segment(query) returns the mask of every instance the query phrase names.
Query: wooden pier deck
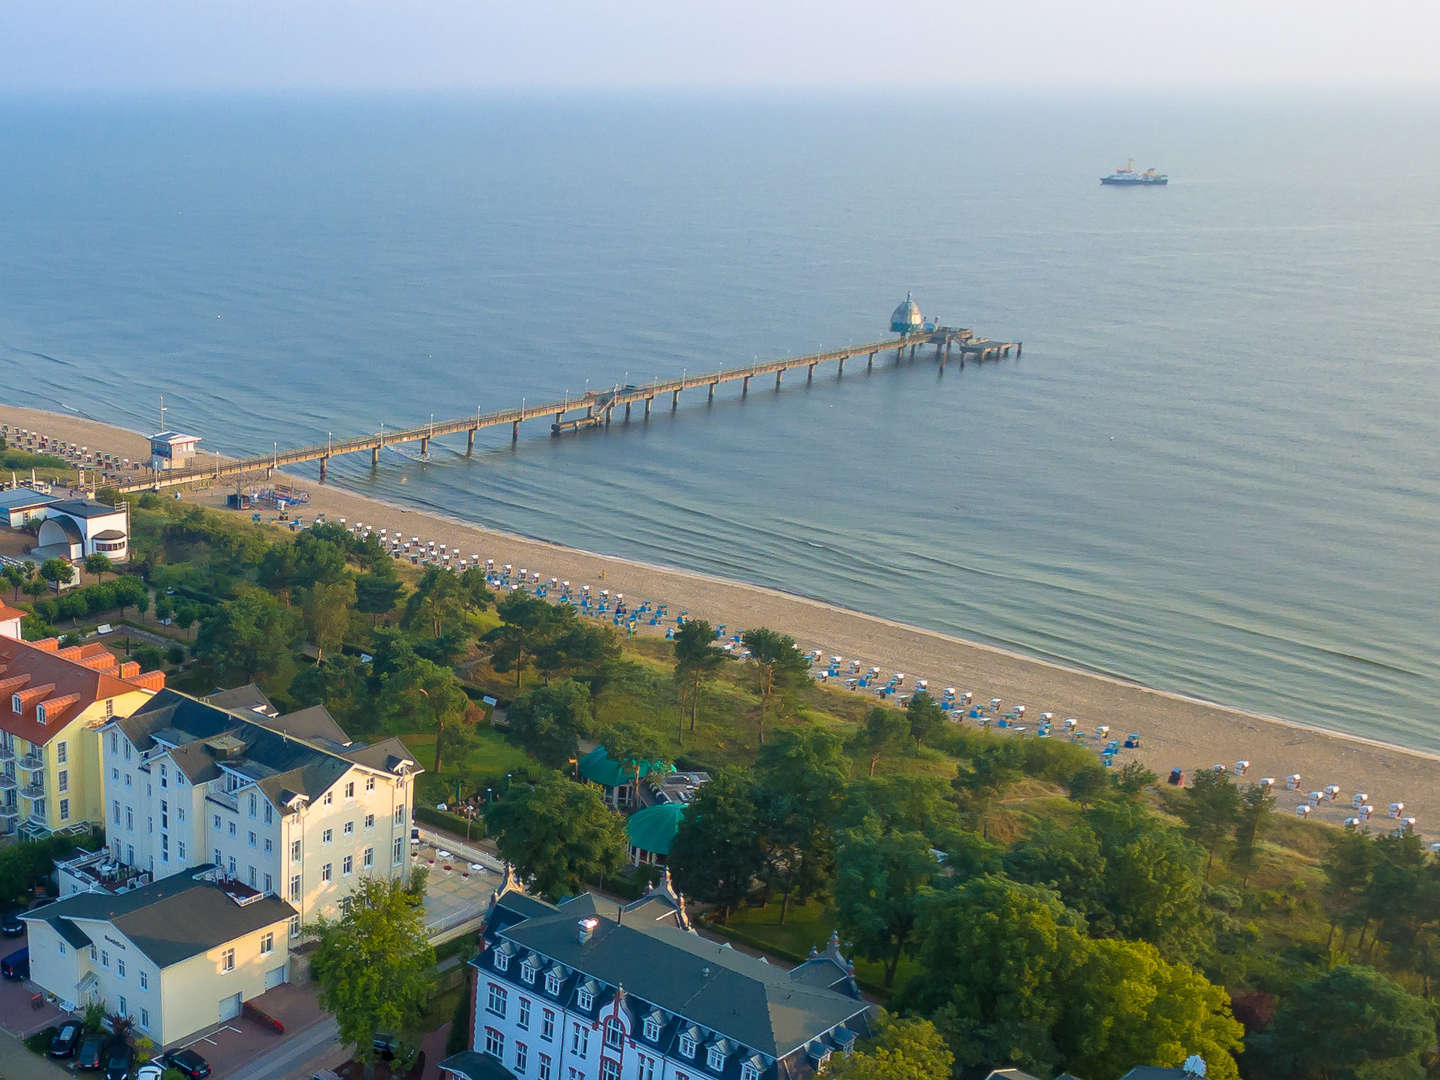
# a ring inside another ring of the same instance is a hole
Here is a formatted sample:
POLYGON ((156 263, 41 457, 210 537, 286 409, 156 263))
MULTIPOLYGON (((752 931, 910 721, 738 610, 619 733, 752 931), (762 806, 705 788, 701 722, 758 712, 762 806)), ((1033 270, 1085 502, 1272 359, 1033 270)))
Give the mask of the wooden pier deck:
POLYGON ((967 359, 982 361, 1021 354, 1022 344, 978 338, 968 329, 942 327, 932 330, 832 350, 638 385, 624 384, 557 401, 447 419, 405 429, 387 431, 203 465, 153 472, 145 478, 114 485, 121 492, 145 491, 257 474, 271 475, 275 470, 317 460, 323 482, 330 457, 369 451, 372 465, 378 465, 381 450, 390 446, 418 443, 422 454, 428 452, 430 440, 464 432, 470 453, 478 430, 510 424, 512 441, 517 440, 522 422, 549 419, 552 436, 609 423, 618 408, 629 421, 633 407, 641 406, 647 418, 657 400, 669 395, 671 409, 677 408, 681 392, 704 388, 710 401, 721 384, 740 382, 742 396, 748 393, 752 380, 773 375, 775 388, 780 389, 786 373, 803 369, 808 382, 819 365, 836 363, 838 375, 843 375, 846 361, 865 356, 867 369, 872 371, 877 359, 893 351, 897 364, 908 352, 911 360, 923 346, 934 346, 934 359, 943 366, 957 357, 962 367, 967 359))

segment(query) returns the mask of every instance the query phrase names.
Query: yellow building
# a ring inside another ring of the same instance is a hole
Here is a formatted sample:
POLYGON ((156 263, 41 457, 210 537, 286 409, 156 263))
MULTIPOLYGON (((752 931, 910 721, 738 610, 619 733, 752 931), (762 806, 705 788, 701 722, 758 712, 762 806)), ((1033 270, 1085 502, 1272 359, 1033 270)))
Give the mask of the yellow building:
POLYGON ((141 673, 137 663, 120 661, 98 642, 62 649, 54 638, 28 643, 0 635, 0 835, 17 832, 33 837, 73 828, 104 824, 105 787, 98 729, 113 717, 129 715, 165 684, 163 672, 141 673))

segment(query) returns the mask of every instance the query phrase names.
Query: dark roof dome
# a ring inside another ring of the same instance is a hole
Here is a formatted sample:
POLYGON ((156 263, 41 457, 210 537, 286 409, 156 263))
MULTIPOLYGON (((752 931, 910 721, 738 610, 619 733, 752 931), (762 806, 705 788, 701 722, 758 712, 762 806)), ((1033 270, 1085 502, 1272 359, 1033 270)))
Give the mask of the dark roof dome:
POLYGON ((909 333, 917 331, 923 328, 924 322, 923 316, 918 306, 907 292, 907 299, 897 307, 892 315, 891 330, 897 333, 909 333))

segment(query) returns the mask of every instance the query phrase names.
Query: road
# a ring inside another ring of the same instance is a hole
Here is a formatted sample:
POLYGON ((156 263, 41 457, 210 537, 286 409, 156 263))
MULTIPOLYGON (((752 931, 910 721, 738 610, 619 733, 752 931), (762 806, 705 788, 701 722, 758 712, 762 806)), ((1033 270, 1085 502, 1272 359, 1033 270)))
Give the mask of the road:
POLYGON ((342 1062, 349 1056, 339 1044, 338 1027, 334 1017, 327 1016, 274 1049, 252 1060, 249 1064, 230 1074, 228 1080, 308 1080, 315 1070, 342 1062))

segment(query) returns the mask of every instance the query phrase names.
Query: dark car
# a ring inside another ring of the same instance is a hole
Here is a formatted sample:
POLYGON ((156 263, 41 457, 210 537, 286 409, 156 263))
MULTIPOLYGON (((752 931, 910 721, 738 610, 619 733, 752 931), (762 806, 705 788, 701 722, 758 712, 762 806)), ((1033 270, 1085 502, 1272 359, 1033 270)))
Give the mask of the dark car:
POLYGON ((383 1033, 375 1033, 372 1040, 373 1051, 381 1061, 392 1061, 400 1051, 400 1042, 394 1035, 383 1033))
POLYGON ((79 1020, 70 1019, 61 1024, 57 1032, 52 1038, 49 1050, 49 1055, 54 1058, 68 1058, 74 1054, 83 1035, 83 1025, 79 1020))
POLYGON ((86 1035, 75 1058, 75 1066, 80 1070, 95 1071, 101 1069, 105 1061, 109 1038, 104 1032, 86 1035))
POLYGON ((107 1055, 104 1075, 106 1080, 129 1080, 130 1073, 134 1063, 134 1051, 129 1045, 123 1042, 117 1042, 110 1047, 107 1055))
POLYGON ((25 934, 26 928, 24 921, 20 917, 20 912, 12 909, 0 917, 0 936, 9 937, 19 937, 25 934))
POLYGON ((14 981, 18 981, 28 978, 30 973, 29 952, 27 947, 10 954, 0 961, 0 977, 14 981))
POLYGON ((211 1075, 211 1067, 201 1055, 191 1049, 182 1049, 164 1055, 159 1063, 178 1071, 191 1080, 198 1080, 211 1075))

